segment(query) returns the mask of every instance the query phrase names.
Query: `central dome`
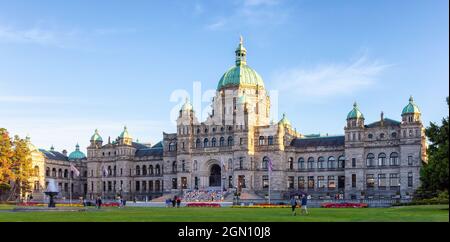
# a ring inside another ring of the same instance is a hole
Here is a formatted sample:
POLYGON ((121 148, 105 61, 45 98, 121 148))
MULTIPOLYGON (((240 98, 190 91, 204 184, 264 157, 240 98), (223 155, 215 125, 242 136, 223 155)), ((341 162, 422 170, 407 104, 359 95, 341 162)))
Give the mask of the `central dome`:
POLYGON ((264 82, 260 75, 254 70, 246 64, 246 50, 243 45, 243 41, 241 36, 240 42, 235 52, 236 54, 236 65, 223 74, 218 84, 217 90, 227 87, 235 86, 250 87, 254 87, 258 86, 260 87, 264 87, 264 82))
POLYGON ((263 81, 260 75, 254 70, 247 65, 241 65, 239 66, 235 66, 229 69, 221 78, 218 85, 217 89, 219 90, 225 87, 234 86, 257 86, 264 87, 263 81))

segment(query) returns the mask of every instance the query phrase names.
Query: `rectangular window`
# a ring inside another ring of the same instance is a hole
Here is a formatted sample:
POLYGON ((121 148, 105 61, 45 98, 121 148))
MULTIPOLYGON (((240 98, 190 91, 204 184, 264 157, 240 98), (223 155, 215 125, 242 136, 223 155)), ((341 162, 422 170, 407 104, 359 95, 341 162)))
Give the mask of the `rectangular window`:
POLYGON ((146 181, 142 181, 142 190, 145 191, 147 190, 147 182, 146 181))
POLYGON ((318 182, 318 188, 325 188, 324 176, 318 176, 317 180, 318 182))
POLYGON ((243 157, 239 157, 239 168, 242 169, 243 169, 243 157))
POLYGON ((293 189, 294 187, 294 176, 289 176, 288 179, 288 184, 287 184, 289 189, 293 189))
POLYGON ((240 138, 240 145, 244 144, 243 143, 243 138, 240 138))
POLYGON ((413 157, 412 156, 408 156, 408 165, 411 166, 413 165, 413 157))
POLYGON ((392 187, 396 187, 400 186, 399 182, 400 182, 399 178, 399 174, 397 173, 392 173, 394 174, 390 174, 390 186, 392 187))
POLYGON ((378 174, 378 187, 381 189, 385 189, 386 185, 387 187, 386 174, 378 174))
POLYGON ((268 175, 263 175, 262 178, 262 184, 263 188, 268 188, 269 186, 269 182, 268 175))
POLYGON ((148 187, 148 189, 151 193, 153 190, 153 181, 149 181, 148 184, 149 182, 148 187))
POLYGON ((356 158, 352 158, 352 167, 356 167, 356 158))
POLYGON ((413 174, 414 173, 410 172, 408 174, 408 187, 413 187, 413 174))
POLYGON ((172 189, 177 189, 177 178, 172 178, 172 189))
POLYGON ((228 183, 229 187, 228 185, 229 188, 233 188, 233 181, 232 176, 229 176, 228 181, 229 185, 228 183))
POLYGON ((137 181, 135 183, 135 189, 136 191, 140 191, 140 183, 141 182, 137 181))
POLYGON ((111 191, 112 189, 112 185, 111 181, 108 181, 108 191, 111 191))
POLYGON ((315 186, 314 181, 314 176, 308 176, 308 189, 314 189, 315 186))
POLYGON ((298 188, 300 189, 304 189, 305 187, 305 181, 303 176, 299 177, 298 178, 298 188))
POLYGON ((352 188, 356 188, 356 174, 352 174, 352 188))
POLYGON ((68 183, 65 183, 64 186, 64 191, 67 192, 68 192, 68 183))
POLYGON ((336 184, 335 177, 333 176, 328 176, 328 189, 334 189, 336 188, 336 184))

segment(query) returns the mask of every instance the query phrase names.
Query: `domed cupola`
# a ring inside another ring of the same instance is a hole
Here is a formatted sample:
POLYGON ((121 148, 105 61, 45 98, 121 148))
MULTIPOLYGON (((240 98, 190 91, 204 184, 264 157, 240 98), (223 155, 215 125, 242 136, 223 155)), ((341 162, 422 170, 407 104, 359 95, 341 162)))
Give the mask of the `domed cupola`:
POLYGON ((364 117, 358 106, 356 102, 354 102, 353 107, 353 109, 348 113, 347 118, 347 127, 363 127, 364 125, 364 117))
POLYGON ((81 152, 79 148, 80 148, 79 144, 77 144, 76 147, 75 151, 71 152, 68 157, 70 161, 72 161, 86 159, 86 155, 82 152, 81 152))
POLYGON ((131 135, 129 135, 128 131, 126 126, 124 126, 124 130, 122 132, 119 136, 119 140, 120 144, 131 145, 132 143, 132 139, 131 135))
POLYGON ((231 87, 235 86, 240 87, 258 87, 263 88, 264 84, 263 80, 259 74, 254 70, 247 65, 246 58, 247 51, 243 45, 243 40, 241 35, 239 44, 235 52, 236 56, 236 62, 235 60, 236 65, 229 69, 221 78, 218 84, 217 91, 227 87, 231 87))
POLYGON ((101 136, 99 135, 98 128, 97 130, 96 128, 94 133, 91 137, 90 141, 101 141, 101 142, 103 141, 101 136))
POLYGON ((291 126, 291 123, 289 119, 287 118, 285 113, 283 113, 282 118, 279 122, 280 125, 284 125, 291 126))
POLYGON ((420 112, 419 107, 416 105, 412 96, 410 96, 409 101, 409 103, 404 107, 402 111, 402 115, 407 114, 421 113, 420 112))
POLYGON ((412 96, 410 96, 409 101, 409 103, 403 108, 401 116, 402 116, 402 121, 406 123, 416 122, 420 121, 421 112, 420 111, 419 107, 416 105, 412 96))
POLYGON ((193 112, 193 107, 191 103, 187 97, 185 100, 185 102, 182 106, 180 111, 190 111, 192 110, 193 112))

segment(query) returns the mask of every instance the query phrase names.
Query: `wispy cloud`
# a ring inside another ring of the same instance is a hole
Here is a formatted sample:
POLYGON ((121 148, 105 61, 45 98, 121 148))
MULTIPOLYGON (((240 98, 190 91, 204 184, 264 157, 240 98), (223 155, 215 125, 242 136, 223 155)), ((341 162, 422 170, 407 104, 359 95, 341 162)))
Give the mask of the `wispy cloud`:
POLYGON ((283 5, 283 0, 245 0, 235 2, 232 12, 217 16, 208 24, 206 25, 206 29, 211 30, 218 30, 235 26, 243 27, 241 25, 271 25, 283 23, 289 17, 289 8, 283 5))
POLYGON ((0 42, 15 43, 23 43, 36 44, 48 46, 66 47, 72 43, 75 38, 80 35, 80 31, 74 29, 67 31, 63 31, 54 29, 39 27, 24 28, 22 29, 11 27, 13 26, 0 25, 0 42))
POLYGON ((323 98, 349 94, 369 87, 375 85, 379 79, 379 76, 391 65, 385 64, 380 61, 374 60, 370 60, 366 53, 351 61, 344 63, 332 63, 319 65, 310 69, 300 67, 277 71, 274 75, 274 86, 280 93, 280 95, 306 98, 311 97, 318 97, 323 98))

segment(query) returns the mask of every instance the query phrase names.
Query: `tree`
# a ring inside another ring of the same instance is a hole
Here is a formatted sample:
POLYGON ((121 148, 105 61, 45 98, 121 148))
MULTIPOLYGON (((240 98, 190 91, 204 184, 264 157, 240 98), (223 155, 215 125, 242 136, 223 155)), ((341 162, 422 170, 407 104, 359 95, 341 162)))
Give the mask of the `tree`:
MULTIPOLYGON (((442 119, 442 124, 440 125, 431 122, 429 127, 427 127, 425 132, 431 144, 429 146, 429 156, 428 163, 424 165, 421 171, 421 180, 422 184, 419 192, 426 196, 435 196, 442 191, 448 191, 449 181, 449 116, 442 119)), ((446 98, 447 104, 450 107, 449 97, 446 98)))
POLYGON ((4 192, 10 190, 10 183, 11 179, 15 179, 14 173, 12 171, 12 159, 13 155, 12 144, 9 134, 6 129, 0 127, 0 198, 4 192))
POLYGON ((33 174, 31 154, 27 144, 27 140, 21 139, 16 135, 14 138, 13 145, 12 170, 14 174, 14 183, 12 191, 10 198, 17 194, 21 195, 26 193, 30 191, 30 184, 29 179, 33 174))
POLYGON ((20 138, 16 135, 12 141, 6 129, 0 127, 0 199, 8 198, 9 200, 17 195, 30 190, 29 178, 33 175, 31 154, 26 140, 20 138))

